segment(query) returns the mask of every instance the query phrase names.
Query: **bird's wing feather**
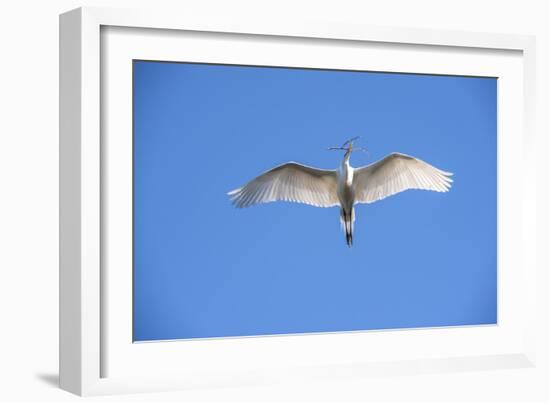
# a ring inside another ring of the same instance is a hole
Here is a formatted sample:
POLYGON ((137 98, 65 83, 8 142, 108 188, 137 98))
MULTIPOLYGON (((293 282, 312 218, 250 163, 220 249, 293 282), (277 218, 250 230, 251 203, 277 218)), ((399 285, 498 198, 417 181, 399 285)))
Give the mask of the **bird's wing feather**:
POLYGON ((252 180, 242 187, 228 193, 234 205, 240 208, 247 207, 259 203, 264 203, 276 201, 286 201, 303 203, 319 207, 331 207, 339 204, 336 191, 337 180, 336 171, 319 169, 292 162, 288 162, 267 171, 252 180))
POLYGON ((356 203, 371 203, 380 200, 408 189, 415 189, 430 190, 440 192, 447 192, 451 186, 452 180, 450 177, 452 173, 446 172, 438 169, 419 159, 400 153, 393 153, 370 165, 356 169, 354 172, 354 180, 353 184, 356 198, 356 203))

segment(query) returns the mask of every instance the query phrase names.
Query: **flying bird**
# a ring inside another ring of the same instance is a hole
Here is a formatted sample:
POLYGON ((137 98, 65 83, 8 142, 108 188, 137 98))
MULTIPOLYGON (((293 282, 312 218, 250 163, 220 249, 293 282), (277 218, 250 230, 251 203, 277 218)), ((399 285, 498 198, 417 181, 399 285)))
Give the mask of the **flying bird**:
POLYGON ((235 207, 240 208, 248 207, 255 204, 282 201, 302 203, 318 207, 340 207, 340 218, 348 246, 352 247, 355 216, 355 205, 361 203, 372 203, 408 189, 417 189, 446 192, 450 189, 452 181, 450 177, 452 173, 443 171, 417 158, 397 152, 392 153, 378 161, 366 166, 355 168, 350 165, 349 160, 353 151, 367 151, 363 148, 354 148, 354 142, 358 137, 346 141, 341 147, 330 147, 329 150, 342 150, 346 152, 338 169, 334 170, 319 169, 294 162, 288 162, 268 170, 241 187, 227 193, 235 207))

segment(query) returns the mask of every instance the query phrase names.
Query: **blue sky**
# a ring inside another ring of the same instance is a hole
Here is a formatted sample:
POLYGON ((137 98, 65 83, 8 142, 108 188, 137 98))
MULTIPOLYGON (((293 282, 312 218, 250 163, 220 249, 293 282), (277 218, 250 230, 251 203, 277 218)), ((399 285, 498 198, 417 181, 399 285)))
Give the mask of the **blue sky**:
POLYGON ((134 61, 134 341, 484 324, 497 323, 496 257, 496 78, 481 78, 134 61), (396 151, 413 155, 454 174, 450 193, 408 191, 373 204, 358 206, 353 248, 347 248, 336 208, 323 209, 294 203, 271 203, 244 209, 233 208, 226 193, 275 165, 291 160, 322 168, 336 169, 343 155, 326 149, 357 135, 363 136, 357 145, 367 147, 371 153, 353 153, 351 165, 363 166, 396 151))

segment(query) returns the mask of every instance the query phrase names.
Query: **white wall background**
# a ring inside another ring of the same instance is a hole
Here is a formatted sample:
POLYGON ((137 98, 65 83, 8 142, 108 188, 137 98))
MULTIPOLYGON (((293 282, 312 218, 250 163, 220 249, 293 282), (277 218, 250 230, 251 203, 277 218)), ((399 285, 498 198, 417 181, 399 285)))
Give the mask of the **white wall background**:
POLYGON ((179 0, 136 1, 6 0, 0 6, 0 128, 0 327, 0 400, 7 402, 34 401, 69 402, 78 398, 57 389, 58 285, 58 195, 58 14, 81 5, 96 5, 116 7, 177 7, 184 13, 213 14, 229 18, 236 14, 259 15, 268 13, 275 20, 287 17, 398 26, 462 29, 479 31, 535 34, 538 40, 538 64, 539 204, 538 256, 540 270, 539 285, 539 365, 536 369, 491 371, 486 372, 373 378, 321 384, 291 385, 283 387, 264 387, 93 398, 98 401, 145 402, 182 401, 194 402, 321 401, 376 401, 463 402, 501 401, 550 402, 550 353, 549 276, 545 271, 549 266, 548 207, 550 203, 546 175, 550 174, 549 164, 542 159, 549 144, 550 23, 544 1, 418 0, 353 1, 349 0, 317 1, 279 0, 253 1, 179 0))

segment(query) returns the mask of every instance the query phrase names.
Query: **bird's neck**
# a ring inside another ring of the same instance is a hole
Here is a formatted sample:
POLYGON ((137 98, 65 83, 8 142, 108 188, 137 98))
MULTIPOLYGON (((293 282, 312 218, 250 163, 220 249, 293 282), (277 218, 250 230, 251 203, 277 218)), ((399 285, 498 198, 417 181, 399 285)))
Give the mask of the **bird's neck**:
POLYGON ((347 171, 350 167, 349 160, 351 155, 351 151, 347 151, 342 161, 341 166, 342 170, 347 171))
POLYGON ((353 179, 353 168, 350 166, 349 161, 351 152, 348 151, 345 155, 340 168, 340 178, 345 181, 345 185, 351 186, 353 179))

